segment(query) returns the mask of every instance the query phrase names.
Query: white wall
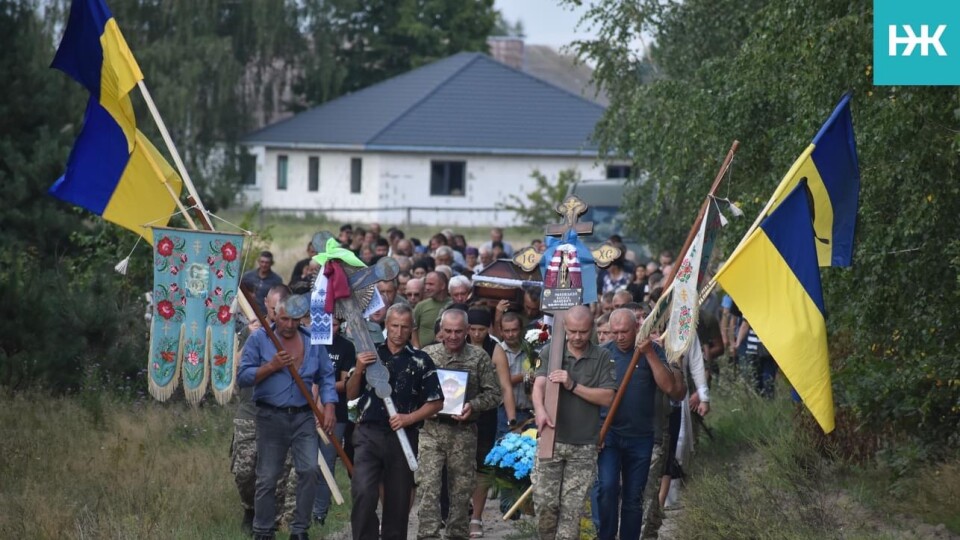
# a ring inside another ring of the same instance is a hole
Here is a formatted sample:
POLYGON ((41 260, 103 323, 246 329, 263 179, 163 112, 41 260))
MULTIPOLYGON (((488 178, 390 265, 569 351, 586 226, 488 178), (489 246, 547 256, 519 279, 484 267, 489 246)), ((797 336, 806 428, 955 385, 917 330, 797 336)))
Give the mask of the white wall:
MULTIPOLYGON (((381 154, 381 206, 425 207, 429 210, 410 210, 410 217, 412 222, 433 225, 489 226, 495 224, 503 226, 519 224, 513 212, 494 209, 498 203, 506 202, 510 193, 522 197, 536 186, 530 175, 537 168, 551 180, 556 179, 560 171, 570 168, 578 169, 584 178, 603 177, 605 168, 595 167, 593 158, 578 158, 523 156, 492 156, 417 154, 381 154), (466 162, 465 194, 461 196, 430 196, 431 162, 434 160, 466 162)), ((381 217, 382 222, 393 221, 381 217)))
POLYGON ((512 212, 494 209, 498 203, 505 202, 510 194, 521 196, 534 189, 535 183, 530 174, 537 169, 554 181, 561 170, 572 168, 579 170, 582 178, 605 178, 605 167, 595 165, 593 158, 525 156, 486 156, 443 154, 415 154, 286 150, 268 148, 260 153, 251 149, 258 157, 257 187, 244 190, 249 203, 260 201, 264 209, 305 210, 323 211, 331 219, 350 222, 415 223, 435 225, 488 226, 495 224, 505 226, 520 224, 512 212), (433 160, 466 162, 465 196, 430 196, 431 164, 433 160), (363 157, 362 190, 360 194, 350 194, 350 161, 351 157, 363 157), (310 156, 320 156, 320 184, 318 192, 308 192, 308 160, 310 156), (286 192, 276 190, 277 155, 288 155, 288 184, 286 192))
POLYGON ((351 220, 369 220, 369 213, 360 210, 377 208, 379 188, 378 182, 380 155, 357 152, 312 151, 255 147, 250 152, 258 156, 257 177, 257 186, 244 189, 249 203, 261 202, 263 209, 322 211, 332 209, 354 209, 353 213, 340 211, 340 214, 352 214, 351 220), (351 193, 351 158, 362 158, 361 193, 351 193), (286 155, 288 159, 287 190, 277 190, 277 164, 279 155, 286 155), (314 192, 309 190, 309 157, 319 157, 319 190, 314 192))

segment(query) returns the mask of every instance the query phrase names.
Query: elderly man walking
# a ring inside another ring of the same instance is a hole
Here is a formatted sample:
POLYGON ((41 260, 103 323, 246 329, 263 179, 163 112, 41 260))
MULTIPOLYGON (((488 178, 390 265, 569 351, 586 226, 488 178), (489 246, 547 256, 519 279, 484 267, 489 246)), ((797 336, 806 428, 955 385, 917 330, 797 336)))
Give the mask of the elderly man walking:
POLYGON ((668 365, 662 349, 647 338, 635 344, 639 325, 633 310, 621 308, 613 311, 609 318, 612 340, 603 346, 613 358, 616 368, 616 382, 618 387, 625 375, 637 346, 644 355, 637 365, 605 439, 598 459, 599 491, 597 510, 599 517, 598 540, 636 540, 640 539, 642 520, 642 496, 648 477, 654 440, 655 419, 655 404, 658 388, 665 394, 675 399, 681 398, 685 391, 684 381, 678 372, 672 371, 668 365))
POLYGON ((441 415, 427 420, 420 438, 420 469, 418 474, 421 497, 419 511, 419 527, 417 538, 421 540, 440 538, 441 519, 440 512, 441 472, 445 464, 448 472, 450 506, 445 536, 449 540, 468 538, 468 524, 467 505, 474 487, 476 468, 475 458, 477 439, 476 419, 479 413, 496 408, 501 398, 500 386, 489 356, 481 348, 466 343, 468 323, 467 315, 463 310, 451 309, 444 312, 441 317, 442 342, 426 347, 423 351, 431 356, 438 369, 467 371, 468 378, 462 414, 451 416, 441 415))

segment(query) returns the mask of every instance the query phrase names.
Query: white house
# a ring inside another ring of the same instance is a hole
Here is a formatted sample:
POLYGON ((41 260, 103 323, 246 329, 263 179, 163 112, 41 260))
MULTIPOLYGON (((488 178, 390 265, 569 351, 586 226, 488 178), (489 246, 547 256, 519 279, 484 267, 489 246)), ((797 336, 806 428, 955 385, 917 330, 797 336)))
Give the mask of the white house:
POLYGON ((554 180, 563 169, 576 168, 584 179, 621 175, 625 168, 597 163, 597 150, 589 140, 604 107, 479 53, 460 53, 327 103, 249 134, 243 141, 250 155, 245 165, 245 200, 273 211, 320 212, 338 221, 467 225, 516 225, 514 213, 496 209, 511 194, 523 195, 534 188, 531 172, 538 170, 554 180))

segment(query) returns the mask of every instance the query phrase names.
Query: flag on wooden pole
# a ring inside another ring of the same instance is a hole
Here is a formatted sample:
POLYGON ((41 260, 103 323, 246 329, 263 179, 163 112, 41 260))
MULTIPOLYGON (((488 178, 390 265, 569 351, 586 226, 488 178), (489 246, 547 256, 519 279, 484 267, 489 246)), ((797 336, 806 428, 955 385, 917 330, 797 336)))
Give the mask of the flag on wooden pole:
POLYGON ((97 214, 142 236, 152 244, 153 240, 149 224, 166 225, 174 209, 182 187, 181 179, 157 150, 137 128, 129 92, 143 76, 112 15, 103 0, 74 0, 65 32, 52 64, 82 84, 90 93, 82 129, 68 159, 66 171, 49 190, 52 195, 97 214))
POLYGON ((716 280, 732 298, 824 431, 828 433, 834 429, 834 407, 829 366, 825 313, 813 227, 809 191, 805 180, 801 180, 779 205, 741 245, 717 274, 716 280))

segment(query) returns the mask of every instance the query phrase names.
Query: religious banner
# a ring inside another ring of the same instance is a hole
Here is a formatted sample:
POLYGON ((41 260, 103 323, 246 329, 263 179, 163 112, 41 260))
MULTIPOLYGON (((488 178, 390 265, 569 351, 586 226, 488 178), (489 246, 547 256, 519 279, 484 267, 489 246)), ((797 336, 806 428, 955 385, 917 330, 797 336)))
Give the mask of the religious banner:
POLYGON ((239 255, 244 238, 237 234, 162 228, 154 227, 154 271, 153 310, 148 368, 150 395, 162 402, 169 398, 182 380, 186 398, 192 404, 197 405, 204 395, 209 382, 218 403, 223 404, 229 400, 234 388, 237 363, 234 317, 240 271, 239 255))
POLYGON ((699 306, 699 288, 702 284, 706 275, 717 233, 723 223, 716 200, 711 199, 697 234, 681 262, 672 286, 672 296, 670 304, 669 319, 664 337, 664 344, 669 362, 676 363, 689 348, 696 330, 699 306))

